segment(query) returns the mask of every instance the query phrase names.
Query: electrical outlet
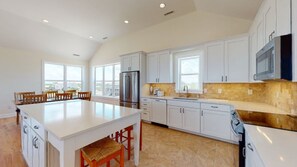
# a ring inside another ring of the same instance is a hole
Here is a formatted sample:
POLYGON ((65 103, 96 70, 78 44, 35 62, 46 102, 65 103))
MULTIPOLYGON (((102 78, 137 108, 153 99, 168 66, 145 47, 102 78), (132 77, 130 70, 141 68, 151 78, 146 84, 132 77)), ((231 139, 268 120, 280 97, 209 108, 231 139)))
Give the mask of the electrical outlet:
POLYGON ((205 87, 204 89, 204 93, 207 93, 207 89, 205 87))
POLYGON ((252 89, 248 89, 248 95, 252 95, 253 94, 253 90, 252 89))
POLYGON ((222 93, 222 89, 218 89, 218 93, 221 94, 222 93))
POLYGON ((279 92, 276 92, 276 98, 279 98, 279 92))

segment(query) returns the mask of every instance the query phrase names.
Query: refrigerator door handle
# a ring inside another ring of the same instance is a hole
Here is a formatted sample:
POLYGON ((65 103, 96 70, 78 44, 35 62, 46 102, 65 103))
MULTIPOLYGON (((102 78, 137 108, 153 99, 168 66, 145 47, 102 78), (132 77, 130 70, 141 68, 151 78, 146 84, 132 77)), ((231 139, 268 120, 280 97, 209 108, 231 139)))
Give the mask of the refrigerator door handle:
POLYGON ((125 89, 126 87, 125 92, 125 97, 127 100, 130 96, 130 77, 129 76, 125 76, 125 89))

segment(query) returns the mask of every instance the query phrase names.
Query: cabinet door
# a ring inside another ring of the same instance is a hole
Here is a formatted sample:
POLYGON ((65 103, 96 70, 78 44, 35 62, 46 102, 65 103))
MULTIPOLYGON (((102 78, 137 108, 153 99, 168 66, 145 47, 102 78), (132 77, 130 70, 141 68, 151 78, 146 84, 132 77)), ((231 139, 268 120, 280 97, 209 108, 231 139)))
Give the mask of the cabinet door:
POLYGON ((173 82, 172 67, 172 60, 171 56, 169 52, 165 52, 161 54, 159 54, 159 70, 158 83, 171 83, 173 82))
POLYGON ((264 13, 265 31, 265 44, 269 42, 270 39, 269 39, 271 35, 271 38, 275 36, 276 34, 276 1, 274 0, 267 0, 266 3, 266 8, 264 8, 264 13))
POLYGON ((206 59, 207 73, 206 82, 211 83, 218 83, 223 82, 224 70, 224 42, 219 42, 217 43, 207 44, 206 47, 206 59))
POLYGON ((257 26, 257 43, 258 47, 257 49, 258 51, 262 49, 263 48, 265 44, 265 40, 264 37, 265 39, 264 30, 264 23, 263 18, 261 19, 260 20, 257 26))
POLYGON ((225 42, 225 79, 224 77, 225 82, 231 82, 235 83, 242 82, 248 82, 249 80, 249 38, 248 36, 240 38, 226 41, 225 42))
MULTIPOLYGON (((289 34, 291 33, 291 0, 276 0, 277 16, 276 21, 277 19, 277 35, 279 36, 289 34)), ((292 0, 294 1, 296 0, 292 0)))
POLYGON ((30 132, 30 128, 27 123, 26 124, 23 120, 22 126, 22 130, 21 134, 22 138, 22 153, 26 162, 27 162, 28 166, 32 165, 31 164, 32 150, 31 139, 30 132))
POLYGON ((133 71, 139 71, 140 69, 140 54, 138 53, 136 53, 130 56, 131 58, 131 63, 130 68, 131 66, 130 70, 133 71))
POLYGON ((166 100, 152 100, 152 104, 151 102, 152 108, 152 120, 150 121, 166 125, 167 123, 167 118, 166 120, 167 115, 166 108, 166 100))
POLYGON ((263 163, 260 157, 256 151, 256 150, 248 135, 246 135, 246 143, 245 147, 246 153, 246 167, 264 167, 263 163))
POLYGON ((45 145, 44 141, 37 135, 36 134, 32 135, 32 141, 33 145, 32 150, 32 167, 45 167, 45 145))
POLYGON ((159 56, 157 55, 149 55, 148 53, 147 58, 147 83, 157 83, 158 74, 158 70, 159 56))
POLYGON ((121 57, 121 72, 129 71, 131 66, 131 57, 127 56, 123 56, 125 57, 121 57))
POLYGON ((200 109, 184 108, 183 109, 183 129, 194 132, 200 133, 200 116, 201 114, 200 109))
POLYGON ((182 128, 182 116, 183 116, 182 112, 182 108, 173 106, 168 106, 168 126, 174 127, 177 128, 182 128))
POLYGON ((230 140, 231 131, 230 122, 230 113, 228 112, 222 111, 206 110, 202 110, 201 121, 201 133, 207 135, 224 139, 229 140, 230 140))

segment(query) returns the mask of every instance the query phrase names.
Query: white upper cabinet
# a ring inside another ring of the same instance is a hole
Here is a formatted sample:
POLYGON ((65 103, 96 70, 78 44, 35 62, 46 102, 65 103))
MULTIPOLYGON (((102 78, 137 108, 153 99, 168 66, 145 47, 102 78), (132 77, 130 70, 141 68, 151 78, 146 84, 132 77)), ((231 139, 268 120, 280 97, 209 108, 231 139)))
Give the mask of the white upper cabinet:
POLYGON ((141 54, 139 51, 138 53, 128 54, 130 55, 125 55, 121 57, 121 72, 130 71, 139 71, 140 69, 140 58, 141 54))
POLYGON ((267 0, 266 5, 264 8, 264 14, 265 32, 265 43, 268 43, 272 38, 276 36, 276 3, 275 5, 276 1, 274 0, 267 0))
POLYGON ((205 61, 206 59, 206 72, 205 83, 235 83, 248 82, 249 80, 249 37, 245 36, 228 40, 219 42, 206 44, 205 48, 206 54, 205 61))
POLYGON ((156 52, 147 54, 147 83, 173 83, 173 71, 172 64, 173 64, 172 60, 172 56, 169 51, 162 51, 160 52, 156 52))
MULTIPOLYGON (((276 0, 277 12, 277 26, 276 30, 278 35, 285 35, 291 33, 291 10, 289 9, 293 9, 291 7, 291 0, 276 0)), ((293 1, 297 1, 296 0, 292 0, 292 2, 293 4, 293 1)))
POLYGON ((225 41, 225 82, 248 82, 249 80, 249 36, 244 36, 246 37, 225 41))
POLYGON ((206 44, 205 48, 206 54, 205 61, 206 59, 206 65, 207 69, 206 70, 205 81, 209 83, 215 82, 213 83, 222 82, 224 78, 224 42, 215 42, 217 43, 212 43, 206 44))

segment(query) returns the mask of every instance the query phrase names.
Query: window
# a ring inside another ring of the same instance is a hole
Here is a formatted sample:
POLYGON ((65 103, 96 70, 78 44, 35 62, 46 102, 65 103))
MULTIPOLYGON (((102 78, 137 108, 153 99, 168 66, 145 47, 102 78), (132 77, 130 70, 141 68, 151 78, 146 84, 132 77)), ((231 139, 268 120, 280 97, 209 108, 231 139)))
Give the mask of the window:
POLYGON ((59 64, 45 63, 44 64, 44 89, 45 91, 50 90, 57 90, 61 91, 66 90, 74 90, 81 91, 83 82, 82 81, 82 77, 83 67, 81 66, 75 66, 59 64))
POLYGON ((202 79, 202 74, 201 70, 202 56, 203 52, 200 50, 190 50, 192 51, 188 51, 178 52, 174 54, 175 58, 175 71, 176 77, 175 75, 176 83, 176 91, 178 92, 185 91, 187 85, 189 93, 202 93, 203 86, 202 79))
POLYGON ((95 95, 99 96, 114 97, 118 98, 119 96, 119 81, 120 69, 120 65, 118 62, 117 64, 105 65, 106 66, 95 67, 95 95))

